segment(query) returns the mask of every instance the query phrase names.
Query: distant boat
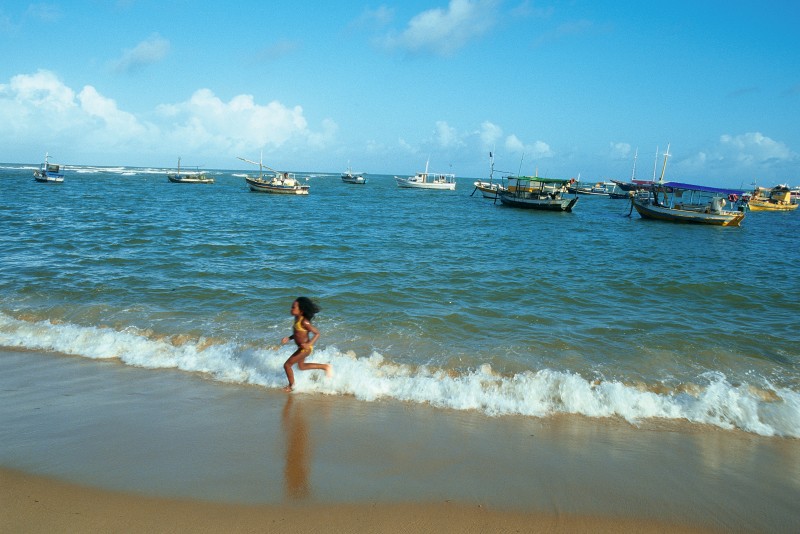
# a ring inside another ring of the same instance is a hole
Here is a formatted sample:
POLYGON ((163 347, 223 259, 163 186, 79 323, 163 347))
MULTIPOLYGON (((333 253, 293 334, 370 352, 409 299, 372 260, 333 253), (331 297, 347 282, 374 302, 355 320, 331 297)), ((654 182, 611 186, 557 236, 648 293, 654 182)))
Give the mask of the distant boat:
POLYGON ((33 171, 33 175, 36 182, 43 183, 62 183, 64 180, 64 176, 60 171, 60 165, 54 164, 49 164, 49 153, 46 153, 44 162, 40 167, 40 168, 33 171))
POLYGON ((396 184, 402 188, 412 188, 441 190, 455 190, 456 182, 454 174, 436 173, 430 173, 428 170, 428 160, 424 172, 419 172, 414 176, 406 178, 395 176, 396 184))
POLYGON ((181 158, 179 156, 178 161, 177 173, 171 174, 167 173, 168 182, 177 183, 207 183, 214 184, 214 178, 207 176, 204 172, 188 173, 181 174, 181 170, 180 166, 181 162, 181 158))
POLYGON ((791 211, 797 209, 799 204, 793 202, 791 196, 791 189, 785 185, 779 185, 770 189, 758 187, 754 190, 747 203, 748 208, 752 211, 791 211))
POLYGON ((567 187, 569 192, 585 195, 608 196, 610 192, 614 189, 614 183, 598 182, 591 186, 582 186, 577 183, 571 187, 567 187))
POLYGON ((365 184, 367 181, 366 174, 363 172, 353 172, 348 164, 348 169, 344 172, 341 175, 342 182, 346 183, 355 184, 365 184))
POLYGON ((293 173, 283 172, 277 171, 265 166, 261 161, 257 162, 240 157, 238 159, 255 165, 259 165, 259 173, 258 177, 245 176, 245 179, 251 191, 275 194, 294 195, 308 195, 310 187, 309 185, 300 184, 293 173), (264 167, 273 173, 272 178, 266 179, 263 172, 264 167))
POLYGON ((642 218, 665 221, 724 226, 739 226, 746 215, 743 209, 735 211, 723 209, 727 199, 737 198, 740 191, 674 182, 663 182, 667 159, 669 155, 669 145, 664 155, 664 162, 660 179, 652 185, 648 195, 637 194, 631 197, 632 209, 635 208, 642 218))
POLYGON ((571 212, 573 208, 580 198, 576 195, 572 197, 566 197, 568 180, 552 178, 521 176, 508 176, 508 188, 498 191, 498 197, 502 204, 512 207, 550 211, 556 211, 571 212))
MULTIPOLYGON (((653 182, 652 180, 640 180, 636 179, 636 163, 638 156, 638 147, 635 152, 631 180, 627 182, 612 179, 611 181, 618 188, 625 192, 634 192, 649 188, 653 182)), ((612 198, 626 198, 630 195, 616 195, 611 194, 612 198)), ((658 154, 658 150, 657 148, 656 159, 656 163, 657 165, 658 154)))

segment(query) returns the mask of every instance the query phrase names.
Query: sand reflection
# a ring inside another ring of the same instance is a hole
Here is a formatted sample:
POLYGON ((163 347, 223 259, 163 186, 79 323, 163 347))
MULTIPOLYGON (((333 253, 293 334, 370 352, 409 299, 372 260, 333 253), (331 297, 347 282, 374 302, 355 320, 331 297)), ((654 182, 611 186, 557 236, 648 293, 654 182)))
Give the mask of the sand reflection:
POLYGON ((284 432, 286 444, 284 477, 285 493, 287 498, 295 500, 302 500, 310 497, 310 466, 309 439, 306 420, 303 412, 302 403, 294 401, 292 394, 288 394, 282 414, 282 425, 284 432))

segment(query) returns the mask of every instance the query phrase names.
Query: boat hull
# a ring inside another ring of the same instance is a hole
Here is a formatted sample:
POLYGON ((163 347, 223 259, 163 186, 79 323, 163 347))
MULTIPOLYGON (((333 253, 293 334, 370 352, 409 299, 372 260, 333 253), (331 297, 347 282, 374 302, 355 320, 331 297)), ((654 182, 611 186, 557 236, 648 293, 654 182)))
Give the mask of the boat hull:
POLYGON ((646 201, 632 199, 633 206, 642 218, 647 219, 674 222, 712 225, 721 226, 739 226, 746 215, 744 212, 735 211, 719 211, 721 212, 687 210, 671 208, 665 206, 655 205, 646 201))
POLYGON ((293 185, 289 186, 285 185, 277 185, 270 182, 249 178, 245 179, 251 191, 275 194, 290 195, 309 195, 309 186, 305 185, 293 185))
POLYGON ((178 175, 167 175, 168 181, 172 183, 193 183, 214 184, 214 178, 202 177, 198 177, 178 175))
POLYGON ((419 182, 407 179, 408 178, 395 177, 397 185, 402 188, 424 189, 435 190, 455 190, 456 183, 452 182, 444 182, 440 183, 432 182, 419 182))
POLYGON ((342 175, 341 178, 344 183, 364 185, 368 180, 362 175, 342 175))
POLYGON ((798 208, 799 204, 792 204, 768 202, 765 202, 750 200, 747 207, 752 211, 792 211, 798 208))
POLYGON ((578 202, 578 197, 568 198, 531 198, 506 192, 502 192, 498 194, 502 205, 518 208, 539 210, 546 211, 556 211, 571 212, 574 206, 578 202))
POLYGON ((490 199, 497 199, 498 192, 501 188, 500 184, 493 183, 487 182, 477 181, 473 183, 477 190, 481 191, 483 197, 490 199))
POLYGON ((34 171, 34 180, 39 183, 63 183, 64 179, 64 175, 38 171, 34 171))

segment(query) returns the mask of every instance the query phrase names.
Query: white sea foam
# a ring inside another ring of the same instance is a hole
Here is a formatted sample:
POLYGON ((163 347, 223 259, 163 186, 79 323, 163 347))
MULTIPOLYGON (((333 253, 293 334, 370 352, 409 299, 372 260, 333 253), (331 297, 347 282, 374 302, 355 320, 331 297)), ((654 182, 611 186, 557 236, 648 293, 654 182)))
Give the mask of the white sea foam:
MULTIPOLYGON (((757 389, 747 384, 731 385, 721 373, 708 373, 697 377, 697 387, 684 388, 687 392, 659 393, 617 381, 596 382, 572 373, 547 369, 528 371, 511 376, 497 375, 488 364, 466 373, 453 373, 442 369, 395 364, 376 353, 360 357, 330 346, 314 351, 314 360, 333 363, 335 374, 331 379, 318 372, 296 372, 296 391, 352 395, 365 401, 388 398, 460 410, 475 410, 490 415, 516 415, 543 417, 561 413, 578 414, 593 418, 620 417, 633 424, 652 418, 674 419, 745 431, 766 436, 800 437, 800 393, 786 388, 757 389)), ((94 359, 115 358, 128 365, 152 369, 171 368, 202 373, 218 381, 276 388, 284 386, 286 381, 282 366, 292 350, 291 346, 276 348, 256 348, 229 341, 212 341, 205 339, 179 340, 175 338, 158 338, 133 329, 122 331, 106 328, 22 321, 0 313, 0 346, 66 353, 94 359)))

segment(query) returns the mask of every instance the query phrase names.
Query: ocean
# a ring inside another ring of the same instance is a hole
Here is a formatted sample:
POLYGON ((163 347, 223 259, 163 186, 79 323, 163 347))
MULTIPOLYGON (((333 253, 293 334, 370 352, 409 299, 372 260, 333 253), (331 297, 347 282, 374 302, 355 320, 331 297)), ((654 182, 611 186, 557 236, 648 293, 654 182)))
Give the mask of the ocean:
POLYGON ((63 185, 38 184, 32 178, 33 165, 0 163, 0 347, 10 350, 61 354, 146 369, 153 373, 177 370, 199 374, 215 385, 280 389, 287 383, 282 366, 294 347, 278 343, 292 331, 291 302, 300 295, 312 297, 322 309, 314 321, 322 336, 310 360, 333 364, 335 375, 326 379, 320 371, 296 372, 297 395, 349 396, 364 404, 389 399, 441 409, 545 419, 570 414, 632 426, 665 420, 780 438, 800 438, 800 245, 800 213, 749 213, 739 229, 643 221, 625 200, 583 196, 572 213, 537 212, 504 207, 473 193, 472 179, 459 177, 456 192, 399 189, 390 175, 369 175, 367 185, 344 184, 336 173, 298 173, 311 187, 307 198, 249 192, 242 176, 253 169, 211 171, 215 185, 169 184, 166 169, 66 166, 63 185))

